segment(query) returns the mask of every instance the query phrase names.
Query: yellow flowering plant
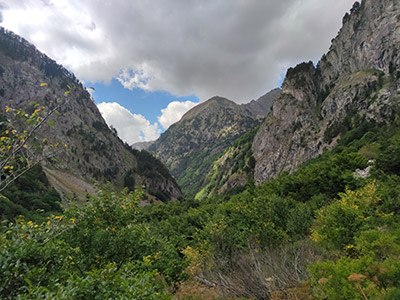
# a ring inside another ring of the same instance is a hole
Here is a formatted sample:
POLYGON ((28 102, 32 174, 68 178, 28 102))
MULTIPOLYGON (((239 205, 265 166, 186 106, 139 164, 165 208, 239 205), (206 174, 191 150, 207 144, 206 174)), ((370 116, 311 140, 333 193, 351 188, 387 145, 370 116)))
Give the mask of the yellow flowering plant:
MULTIPOLYGON (((31 103, 30 113, 20 108, 11 107, 12 101, 4 110, 4 114, 0 119, 0 192, 2 192, 7 186, 33 167, 42 161, 54 157, 58 152, 60 143, 50 143, 47 138, 39 139, 38 134, 39 129, 45 124, 53 127, 53 121, 50 117, 54 114, 57 114, 60 107, 66 104, 70 100, 58 98, 55 106, 51 108, 47 108, 36 103, 31 103)), ((47 87, 47 83, 41 83, 41 88, 47 87)), ((70 92, 70 86, 65 93, 66 97, 70 92)))

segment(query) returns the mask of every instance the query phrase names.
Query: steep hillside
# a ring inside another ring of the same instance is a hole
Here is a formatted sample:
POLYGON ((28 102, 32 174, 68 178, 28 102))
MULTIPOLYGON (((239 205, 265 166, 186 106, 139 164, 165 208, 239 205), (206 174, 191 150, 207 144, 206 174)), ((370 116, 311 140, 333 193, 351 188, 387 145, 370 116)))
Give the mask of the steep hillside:
POLYGON ((209 171, 213 161, 242 134, 252 129, 260 123, 260 113, 269 110, 270 99, 279 94, 280 90, 276 89, 264 96, 260 102, 256 101, 248 105, 238 105, 232 101, 221 97, 214 97, 190 110, 184 115, 180 121, 174 124, 165 132, 161 135, 159 139, 150 145, 149 150, 165 163, 171 172, 176 178, 184 193, 189 196, 195 196, 205 184, 205 176, 209 171), (262 109, 256 109, 256 107, 262 107, 262 109))
POLYGON ((301 164, 336 145, 339 137, 343 137, 348 130, 361 126, 369 121, 380 123, 391 122, 398 108, 400 89, 400 2, 392 0, 375 1, 367 0, 361 3, 355 2, 350 14, 346 14, 343 20, 343 26, 338 35, 333 41, 328 53, 324 55, 316 67, 310 62, 301 64, 288 70, 282 88, 282 93, 273 103, 272 112, 263 123, 254 139, 252 149, 256 162, 254 176, 256 183, 261 183, 285 171, 293 172, 301 164))
POLYGON ((224 152, 213 164, 204 181, 203 187, 195 196, 196 199, 203 199, 210 196, 223 193, 227 190, 243 187, 247 183, 252 181, 255 161, 251 149, 253 139, 259 128, 258 126, 244 134, 235 141, 232 146, 228 147, 224 152))
POLYGON ((122 142, 107 126, 90 95, 74 75, 39 51, 27 41, 1 27, 0 32, 0 101, 3 114, 6 106, 18 108, 23 108, 28 111, 33 109, 30 105, 33 100, 46 108, 51 108, 57 105, 57 98, 68 102, 59 109, 59 113, 52 116, 54 126, 43 126, 37 136, 48 139, 48 143, 60 143, 68 145, 57 158, 56 163, 45 162, 44 166, 51 182, 61 193, 83 195, 90 189, 92 179, 102 182, 111 181, 122 188, 128 181, 130 185, 144 185, 154 196, 159 192, 163 193, 165 199, 180 198, 182 194, 174 179, 169 175, 164 166, 151 156, 141 155, 122 142), (47 87, 40 87, 41 83, 47 83, 47 87), (155 166, 149 169, 145 164, 155 166), (64 95, 66 90, 70 91, 68 95, 64 95), (146 161, 139 161, 144 157, 146 161))
POLYGON ((361 5, 357 1, 351 10, 351 14, 346 14, 343 20, 343 26, 338 35, 332 42, 329 52, 323 56, 316 68, 312 62, 302 63, 288 70, 282 88, 282 92, 273 102, 272 111, 263 122, 253 140, 251 150, 246 143, 239 141, 214 162, 206 178, 206 184, 197 197, 202 198, 210 194, 223 192, 228 188, 241 186, 254 179, 258 185, 285 171, 293 172, 300 165, 309 159, 317 156, 325 150, 333 148, 340 137, 346 137, 346 132, 359 126, 360 135, 370 122, 384 123, 392 122, 399 105, 400 86, 399 57, 400 44, 399 3, 395 1, 364 1, 361 5))

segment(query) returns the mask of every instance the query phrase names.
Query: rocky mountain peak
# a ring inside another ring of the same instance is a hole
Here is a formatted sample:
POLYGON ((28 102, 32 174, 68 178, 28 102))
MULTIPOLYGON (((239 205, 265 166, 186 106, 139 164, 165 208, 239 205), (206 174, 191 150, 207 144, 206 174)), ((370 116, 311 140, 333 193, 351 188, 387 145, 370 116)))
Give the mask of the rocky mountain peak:
POLYGON ((148 149, 164 162, 168 167, 188 196, 194 196, 202 187, 204 183, 206 175, 209 171, 214 160, 241 135, 250 130, 260 123, 260 118, 264 118, 263 111, 268 112, 273 98, 281 91, 277 89, 263 96, 260 101, 255 101, 248 105, 239 105, 232 101, 222 97, 215 96, 191 109, 182 117, 180 121, 174 124, 160 136, 158 140, 151 144, 148 149))
POLYGON ((396 68, 400 62, 400 54, 398 50, 400 41, 400 32, 399 1, 395 0, 383 0, 379 1, 365 0, 362 3, 356 2, 350 12, 345 15, 343 19, 343 25, 336 38, 333 39, 328 53, 321 58, 318 67, 322 77, 321 84, 325 85, 342 74, 349 73, 364 69, 374 69, 379 70, 387 74, 391 74, 397 71, 396 68))
POLYGON ((188 120, 196 117, 201 115, 201 116, 205 117, 209 115, 214 113, 216 109, 226 108, 235 109, 237 105, 232 101, 223 97, 215 96, 196 106, 183 115, 182 120, 188 120))
POLYGON ((272 105, 273 100, 281 93, 281 89, 279 88, 275 88, 267 93, 256 100, 253 100, 248 103, 244 104, 241 104, 241 106, 256 118, 263 119, 270 112, 272 105))
POLYGON ((252 149, 256 162, 254 176, 256 183, 261 183, 285 171, 291 172, 307 160, 320 154, 326 149, 331 149, 345 132, 360 122, 390 122, 399 103, 400 71, 400 2, 396 0, 364 0, 361 4, 356 2, 350 12, 343 17, 343 26, 334 40, 327 54, 323 55, 316 68, 312 62, 302 63, 288 70, 282 88, 282 94, 275 99, 272 108, 273 113, 268 116, 261 126, 254 139, 252 149))

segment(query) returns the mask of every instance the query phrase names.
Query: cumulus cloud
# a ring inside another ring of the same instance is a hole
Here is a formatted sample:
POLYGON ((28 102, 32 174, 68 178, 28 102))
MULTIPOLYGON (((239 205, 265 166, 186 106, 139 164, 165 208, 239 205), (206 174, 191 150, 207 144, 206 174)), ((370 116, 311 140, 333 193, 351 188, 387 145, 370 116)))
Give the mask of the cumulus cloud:
POLYGON ((169 126, 176 122, 180 120, 183 115, 189 110, 198 104, 194 102, 190 101, 181 102, 177 101, 172 101, 174 102, 170 102, 166 108, 161 110, 162 115, 158 117, 157 116, 158 121, 162 126, 164 129, 168 129, 169 126))
POLYGON ((286 68, 302 61, 317 60, 328 50, 330 42, 340 28, 342 16, 349 10, 354 0, 287 0, 283 1, 267 0, 229 0, 224 1, 206 0, 147 1, 135 0, 128 1, 66 0, 18 0, 12 1, 0 0, 2 20, 1 25, 25 37, 50 56, 73 70, 80 79, 91 81, 108 81, 112 78, 118 78, 125 87, 149 90, 165 90, 177 95, 196 94, 202 101, 214 95, 224 96, 240 103, 258 97, 277 85, 286 68))
POLYGON ((145 141, 149 141, 157 139, 161 132, 159 128, 157 123, 152 124, 143 116, 139 114, 133 114, 127 109, 123 107, 119 104, 115 102, 110 103, 102 102, 97 105, 100 112, 108 125, 116 128, 118 133, 119 137, 130 145, 136 142, 145 141))

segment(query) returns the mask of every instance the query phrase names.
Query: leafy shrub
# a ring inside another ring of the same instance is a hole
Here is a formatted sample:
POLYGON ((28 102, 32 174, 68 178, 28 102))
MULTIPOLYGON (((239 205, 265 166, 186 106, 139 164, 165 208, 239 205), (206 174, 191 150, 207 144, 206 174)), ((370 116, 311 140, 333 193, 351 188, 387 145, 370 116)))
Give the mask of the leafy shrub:
POLYGON ((184 278, 183 270, 187 266, 182 260, 179 251, 166 239, 153 232, 149 224, 138 223, 136 216, 138 209, 137 203, 142 195, 141 190, 131 194, 125 192, 119 195, 108 191, 101 191, 98 197, 90 199, 90 203, 84 207, 72 205, 62 215, 51 217, 44 224, 37 224, 20 218, 14 223, 5 223, 0 234, 0 295, 2 299, 156 299, 171 299, 163 291, 165 286, 164 279, 171 284, 184 278))
POLYGON ((380 200, 377 195, 375 183, 371 183, 358 191, 347 191, 340 199, 318 212, 313 229, 313 238, 322 248, 339 257, 337 261, 329 259, 313 264, 309 269, 314 295, 319 299, 396 299, 391 297, 399 293, 400 276, 399 269, 400 241, 399 237, 400 225, 392 213, 387 214, 382 212, 379 207, 380 200))

